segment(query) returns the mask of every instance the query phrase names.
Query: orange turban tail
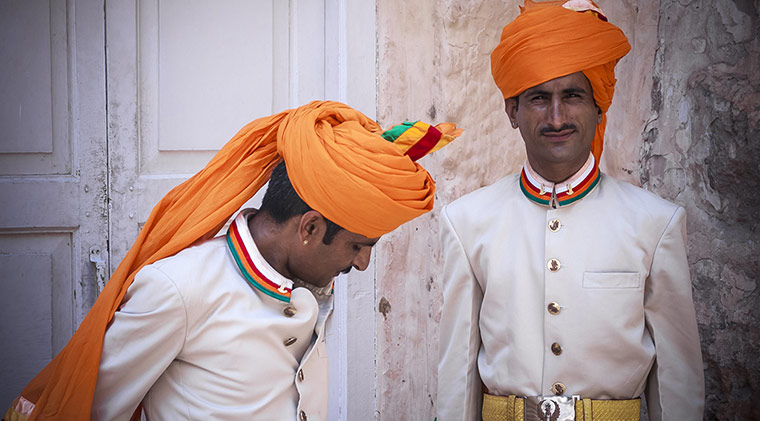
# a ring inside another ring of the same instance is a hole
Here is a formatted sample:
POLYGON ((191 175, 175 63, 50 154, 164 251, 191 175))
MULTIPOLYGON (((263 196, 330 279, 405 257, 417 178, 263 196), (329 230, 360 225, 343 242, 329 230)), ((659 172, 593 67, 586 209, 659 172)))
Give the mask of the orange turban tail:
POLYGON ((371 238, 377 237, 432 209, 435 187, 430 175, 404 151, 412 146, 418 157, 449 142, 462 131, 450 123, 433 127, 422 123, 424 130, 401 139, 402 146, 392 139, 385 140, 377 123, 344 104, 327 101, 315 101, 302 107, 253 121, 240 130, 212 159, 205 168, 171 191, 155 206, 133 245, 68 344, 26 387, 5 415, 5 420, 40 419, 89 419, 105 331, 134 277, 141 268, 160 259, 173 255, 197 241, 213 237, 236 211, 268 181, 273 168, 281 159, 285 160, 290 179, 296 191, 307 204, 344 228, 371 238))
POLYGON ((618 61, 630 51, 630 46, 626 37, 619 28, 608 22, 596 5, 589 0, 535 2, 531 0, 525 0, 525 6, 521 8, 521 14, 503 29, 500 43, 493 51, 491 57, 492 75, 504 98, 513 97, 532 87, 556 78, 582 71, 591 83, 596 104, 603 111, 603 121, 597 127, 591 150, 599 163, 603 147, 606 113, 612 101, 615 83, 614 68, 618 61))

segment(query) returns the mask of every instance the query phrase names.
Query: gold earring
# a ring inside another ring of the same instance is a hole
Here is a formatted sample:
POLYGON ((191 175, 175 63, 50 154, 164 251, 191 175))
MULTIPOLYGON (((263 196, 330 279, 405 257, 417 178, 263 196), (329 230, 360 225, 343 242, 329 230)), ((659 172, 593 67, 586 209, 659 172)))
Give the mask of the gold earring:
POLYGON ((308 244, 308 240, 304 240, 303 243, 304 247, 305 246, 308 244))
POLYGON ((512 121, 511 124, 513 128, 517 128, 518 127, 516 122, 512 121))

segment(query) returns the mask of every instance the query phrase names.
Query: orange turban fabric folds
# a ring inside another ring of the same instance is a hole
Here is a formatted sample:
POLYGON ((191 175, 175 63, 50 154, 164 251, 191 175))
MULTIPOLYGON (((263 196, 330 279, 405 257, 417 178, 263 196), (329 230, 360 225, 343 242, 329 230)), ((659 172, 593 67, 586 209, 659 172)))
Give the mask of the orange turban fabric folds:
POLYGON ((540 2, 525 0, 525 5, 516 19, 503 28, 500 44, 493 51, 491 57, 492 75, 504 98, 513 97, 532 87, 556 78, 582 71, 591 83, 596 104, 600 107, 604 115, 602 123, 598 125, 592 145, 592 151, 598 163, 602 152, 607 110, 611 104, 615 85, 614 68, 618 61, 630 51, 630 46, 626 37, 619 28, 608 22, 596 5, 589 0, 554 1, 540 2))
POLYGON ((434 183, 429 174, 418 164, 402 154, 398 147, 382 138, 380 126, 365 116, 349 108, 316 106, 306 108, 301 112, 288 114, 279 128, 278 137, 282 139, 277 145, 278 151, 285 161, 290 179, 297 193, 308 205, 345 229, 372 238, 378 237, 394 229, 403 223, 431 210, 433 205, 434 183))
MULTIPOLYGON (((171 191, 155 206, 133 245, 68 344, 25 388, 4 416, 4 420, 49 419, 64 420, 89 419, 105 331, 135 276, 141 268, 158 260, 173 255, 197 241, 213 237, 234 213, 268 181, 273 168, 281 159, 285 160, 290 179, 296 191, 307 204, 344 228, 371 238, 377 237, 432 209, 435 186, 429 174, 399 147, 381 137, 381 128, 365 115, 343 104, 329 101, 316 101, 301 107, 253 121, 240 130, 212 159, 205 168, 171 191)), ((461 132, 453 124, 438 125, 436 142, 449 142, 461 132)))

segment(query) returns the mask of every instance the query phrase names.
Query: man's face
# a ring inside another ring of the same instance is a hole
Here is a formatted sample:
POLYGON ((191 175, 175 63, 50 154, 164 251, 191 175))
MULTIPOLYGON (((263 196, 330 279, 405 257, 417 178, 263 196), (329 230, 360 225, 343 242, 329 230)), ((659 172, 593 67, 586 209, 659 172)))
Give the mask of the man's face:
POLYGON ((347 273, 353 268, 362 271, 368 267, 372 249, 379 238, 369 238, 346 230, 340 229, 329 244, 324 244, 320 237, 310 240, 299 257, 300 263, 296 265, 298 267, 296 275, 304 281, 319 287, 329 285, 335 277, 342 273, 347 273))
POLYGON ((556 78, 526 90, 515 99, 511 98, 506 100, 506 111, 514 127, 518 127, 525 143, 527 156, 532 167, 542 176, 550 181, 559 182, 569 177, 581 167, 588 158, 597 125, 601 123, 602 111, 595 105, 591 84, 581 71, 566 76, 556 78))

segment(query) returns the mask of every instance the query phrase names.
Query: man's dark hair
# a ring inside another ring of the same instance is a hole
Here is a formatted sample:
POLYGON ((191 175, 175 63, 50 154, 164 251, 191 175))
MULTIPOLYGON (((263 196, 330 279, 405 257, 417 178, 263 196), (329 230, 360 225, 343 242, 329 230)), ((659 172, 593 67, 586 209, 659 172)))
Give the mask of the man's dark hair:
MULTIPOLYGON (((312 209, 298 196, 291 183, 288 176, 286 166, 283 160, 274 169, 271 176, 267 190, 263 198, 260 212, 264 212, 270 215, 280 225, 295 216, 303 215, 312 209)), ((325 244, 330 244, 333 240, 336 234, 343 228, 323 216, 326 223, 326 231, 321 241, 325 244)))

